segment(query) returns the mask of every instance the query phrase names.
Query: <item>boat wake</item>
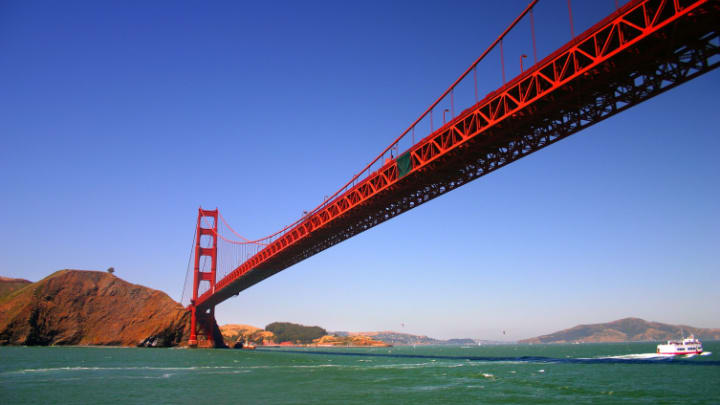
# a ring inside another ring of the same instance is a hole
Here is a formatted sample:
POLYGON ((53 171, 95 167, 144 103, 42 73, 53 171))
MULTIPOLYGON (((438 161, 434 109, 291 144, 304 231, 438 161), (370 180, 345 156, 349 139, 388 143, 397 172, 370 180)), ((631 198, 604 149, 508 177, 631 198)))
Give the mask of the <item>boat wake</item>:
MULTIPOLYGON (((368 352, 313 351, 299 350, 267 349, 257 349, 258 352, 282 352, 300 355, 319 355, 387 358, 414 359, 426 359, 431 361, 442 360, 457 360, 483 362, 508 363, 541 363, 594 364, 664 364, 706 366, 720 366, 720 361, 714 360, 697 361, 689 359, 686 355, 670 355, 651 353, 585 358, 556 358, 537 356, 503 357, 475 356, 459 356, 388 353, 368 352)), ((710 352, 703 352, 703 356, 710 355, 710 352)))
POLYGON ((594 357, 600 359, 611 359, 634 360, 665 360, 674 358, 677 356, 670 354, 646 353, 638 353, 636 354, 632 354, 612 356, 606 356, 594 357))
MULTIPOLYGON (((628 360, 659 360, 682 359, 689 359, 697 356, 696 354, 679 355, 671 354, 647 353, 639 353, 635 354, 631 354, 612 356, 602 356, 592 358, 594 359, 605 359, 628 360)), ((711 352, 702 352, 699 356, 708 356, 712 354, 711 352)))

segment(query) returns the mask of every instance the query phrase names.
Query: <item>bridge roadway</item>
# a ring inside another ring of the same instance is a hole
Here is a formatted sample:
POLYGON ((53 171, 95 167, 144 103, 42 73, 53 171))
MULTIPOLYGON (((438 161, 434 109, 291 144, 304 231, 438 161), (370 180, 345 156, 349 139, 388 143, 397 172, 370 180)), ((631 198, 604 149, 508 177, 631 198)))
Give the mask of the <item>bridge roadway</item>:
POLYGON ((312 213, 219 281, 195 301, 197 310, 209 312, 220 302, 300 261, 404 212, 655 96, 717 67, 719 63, 720 2, 716 0, 636 0, 629 3, 467 110, 359 183, 312 213))

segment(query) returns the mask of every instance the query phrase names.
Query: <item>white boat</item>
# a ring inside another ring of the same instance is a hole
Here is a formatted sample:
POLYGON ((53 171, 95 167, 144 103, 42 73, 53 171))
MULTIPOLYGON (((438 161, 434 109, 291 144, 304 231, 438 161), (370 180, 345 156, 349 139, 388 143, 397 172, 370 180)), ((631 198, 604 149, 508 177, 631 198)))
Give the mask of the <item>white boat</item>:
POLYGON ((666 343, 668 344, 659 344, 657 347, 657 354, 676 355, 692 355, 701 354, 703 351, 702 343, 692 335, 688 338, 684 338, 681 340, 671 340, 666 343))

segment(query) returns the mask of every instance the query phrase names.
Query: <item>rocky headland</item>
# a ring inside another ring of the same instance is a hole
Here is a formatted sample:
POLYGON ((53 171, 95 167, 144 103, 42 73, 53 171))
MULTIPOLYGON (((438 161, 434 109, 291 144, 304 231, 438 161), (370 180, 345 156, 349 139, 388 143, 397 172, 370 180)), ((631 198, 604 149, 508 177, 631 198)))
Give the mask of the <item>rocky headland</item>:
POLYGON ((23 345, 71 345, 174 346, 186 343, 189 333, 189 312, 163 292, 127 282, 107 272, 71 270, 60 270, 35 283, 25 283, 0 299, 0 344, 23 345))
POLYGON ((275 345, 276 336, 273 333, 255 326, 240 324, 228 324, 220 326, 220 331, 227 346, 232 347, 238 342, 243 343, 247 342, 257 345, 275 345))

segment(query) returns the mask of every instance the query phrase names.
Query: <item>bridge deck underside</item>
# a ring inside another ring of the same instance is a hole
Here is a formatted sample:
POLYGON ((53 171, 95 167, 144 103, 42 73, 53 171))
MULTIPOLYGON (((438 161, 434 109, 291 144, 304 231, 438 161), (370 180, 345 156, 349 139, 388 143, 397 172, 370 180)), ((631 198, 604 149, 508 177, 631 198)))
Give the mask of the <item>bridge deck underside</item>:
MULTIPOLYGON (((720 63, 720 6, 715 2, 708 2, 704 7, 665 27, 551 92, 491 127, 483 129, 482 135, 469 138, 460 145, 406 175, 362 203, 289 245, 240 276, 227 281, 213 294, 206 294, 198 301, 198 307, 208 308, 300 261, 404 212, 627 109, 717 67, 720 63)), ((482 102, 467 110, 451 123, 454 127, 471 124, 467 118, 482 102)), ((467 207, 458 207, 458 212, 465 211, 467 207)))

